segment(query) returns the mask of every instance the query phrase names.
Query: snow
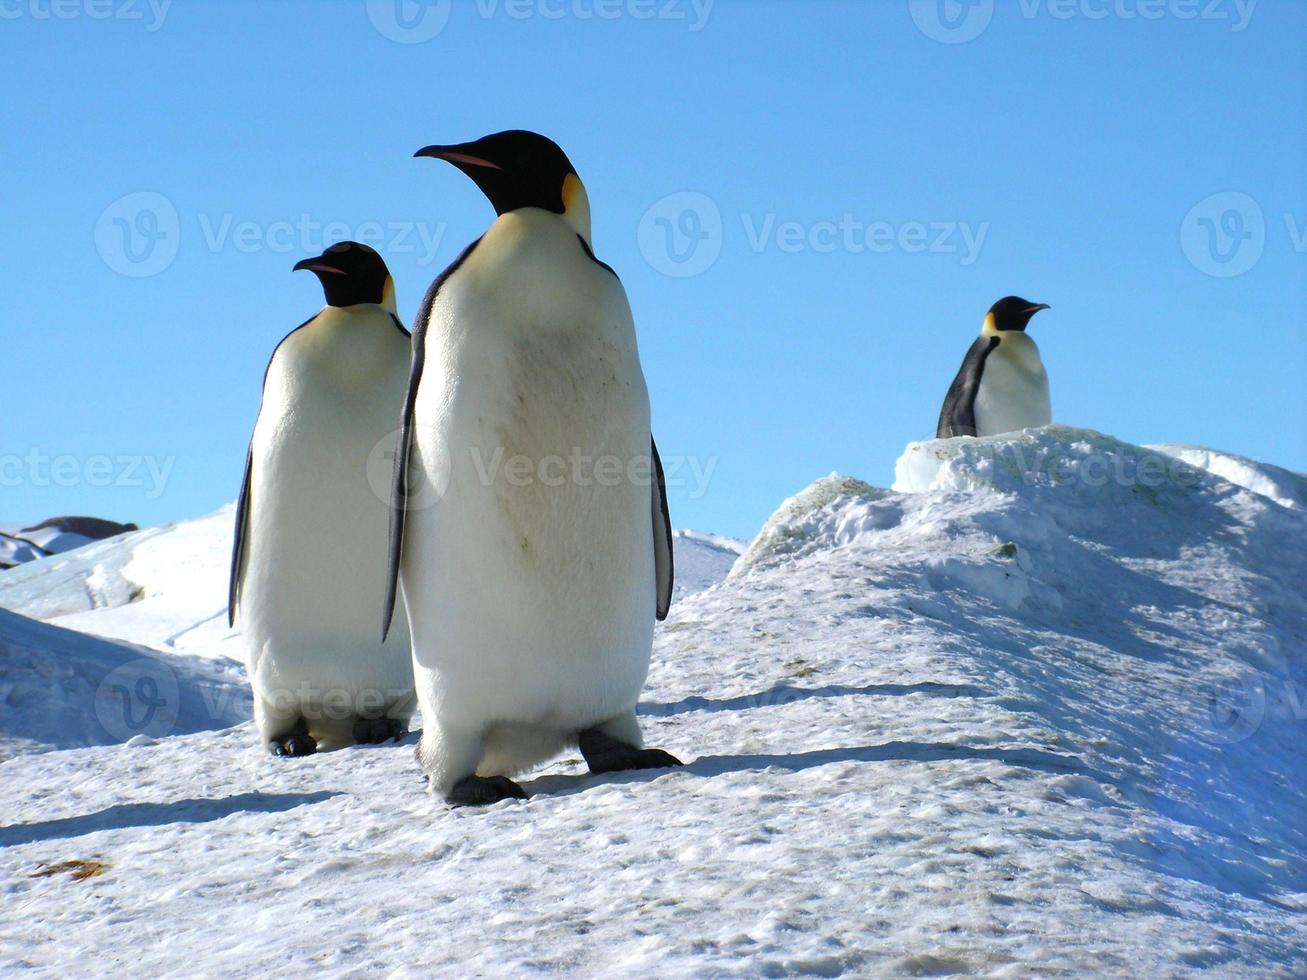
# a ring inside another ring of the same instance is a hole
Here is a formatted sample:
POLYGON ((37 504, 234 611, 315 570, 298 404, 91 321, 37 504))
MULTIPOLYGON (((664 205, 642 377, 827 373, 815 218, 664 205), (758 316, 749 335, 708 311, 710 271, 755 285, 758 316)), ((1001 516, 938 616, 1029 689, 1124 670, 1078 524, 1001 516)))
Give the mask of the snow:
MULTIPOLYGON (((1129 445, 1087 430, 1049 427, 1002 437, 912 443, 899 461, 894 492, 832 474, 786 501, 722 582, 677 601, 659 633, 641 712, 648 742, 681 756, 685 769, 593 777, 567 756, 523 781, 531 800, 458 811, 425 794, 411 746, 358 747, 290 763, 263 755, 248 725, 203 724, 114 745, 23 754, 0 763, 0 971, 246 974, 326 968, 334 974, 805 975, 1298 975, 1307 970, 1307 862, 1307 519, 1288 473, 1220 453, 1205 458, 1129 445), (103 874, 34 876, 67 861, 103 862, 103 874)), ((221 576, 203 572, 222 535, 182 525, 137 536, 72 568, 4 572, 0 603, 10 608, 17 573, 26 609, 159 639, 221 605, 221 576), (105 606, 72 587, 99 568, 105 606), (119 579, 142 591, 122 604, 119 579)), ((223 637, 197 630, 156 656, 192 670, 223 668, 223 637)), ((9 615, 0 628, 30 648, 71 636, 9 615)), ((723 573, 730 556, 706 550, 702 557, 723 573)))
POLYGON ((251 699, 243 675, 237 670, 223 669, 196 657, 165 657, 143 647, 112 642, 43 624, 0 608, 0 724, 0 760, 24 752, 109 744, 228 727, 241 723, 251 712, 251 699))
POLYGON ((749 543, 739 539, 693 530, 677 530, 673 532, 675 575, 673 601, 678 602, 713 586, 725 578, 749 543))
POLYGON ((89 543, 92 539, 79 534, 69 533, 56 528, 44 528, 29 530, 22 524, 0 523, 0 569, 36 560, 51 554, 65 552, 89 543))

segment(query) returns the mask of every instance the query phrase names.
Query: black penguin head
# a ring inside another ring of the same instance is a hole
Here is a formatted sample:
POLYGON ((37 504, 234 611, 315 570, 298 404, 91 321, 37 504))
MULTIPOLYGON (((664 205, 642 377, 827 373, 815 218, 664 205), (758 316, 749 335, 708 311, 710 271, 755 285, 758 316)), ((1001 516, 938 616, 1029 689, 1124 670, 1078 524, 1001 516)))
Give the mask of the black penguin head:
POLYGON ((394 290, 390 275, 384 261, 376 251, 368 246, 352 241, 344 241, 328 247, 320 256, 302 260, 293 267, 294 271, 307 270, 313 272, 321 282, 328 306, 342 307, 365 303, 394 306, 394 290))
POLYGON ((446 160, 471 178, 488 198, 498 216, 523 208, 534 207, 562 216, 589 242, 590 222, 588 199, 575 169, 562 149, 547 137, 525 130, 508 130, 466 143, 428 146, 416 152, 414 157, 430 157, 446 160))
POLYGON ((1038 311, 1050 308, 1048 304, 1034 303, 1017 296, 1007 296, 994 303, 987 313, 985 320, 985 328, 1000 331, 1024 331, 1029 321, 1038 311))

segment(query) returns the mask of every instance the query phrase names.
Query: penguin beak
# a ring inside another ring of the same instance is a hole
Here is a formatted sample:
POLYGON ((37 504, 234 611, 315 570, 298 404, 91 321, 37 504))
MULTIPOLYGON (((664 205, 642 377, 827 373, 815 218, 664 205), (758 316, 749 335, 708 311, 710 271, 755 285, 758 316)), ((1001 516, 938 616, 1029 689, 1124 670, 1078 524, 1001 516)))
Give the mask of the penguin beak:
POLYGON ((1039 304, 1035 304, 1025 309, 1023 312, 1028 313, 1033 315, 1035 313, 1042 310, 1051 309, 1051 305, 1041 303, 1039 304))
POLYGON ((461 168, 474 167, 502 171, 503 167, 489 160, 471 153, 466 152, 467 144, 457 145, 433 145, 422 148, 414 154, 415 158, 428 157, 445 160, 461 168))
POLYGON ((300 271, 307 270, 316 273, 327 273, 339 275, 347 275, 344 271, 338 268, 328 265, 321 261, 321 257, 314 259, 305 259, 300 261, 295 264, 292 271, 300 271))

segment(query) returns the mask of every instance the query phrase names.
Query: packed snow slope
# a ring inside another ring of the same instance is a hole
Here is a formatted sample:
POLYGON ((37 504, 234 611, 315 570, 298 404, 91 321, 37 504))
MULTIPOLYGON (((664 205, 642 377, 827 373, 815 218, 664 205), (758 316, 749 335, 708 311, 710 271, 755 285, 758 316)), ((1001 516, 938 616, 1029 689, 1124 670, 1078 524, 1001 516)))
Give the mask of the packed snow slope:
MULTIPOLYGON (((142 644, 161 651, 242 660, 238 631, 227 627, 226 600, 235 506, 228 505, 202 518, 138 531, 6 571, 0 578, 0 607, 71 629, 142 644)), ((689 530, 675 532, 676 579, 674 600, 678 601, 723 579, 746 544, 735 539, 689 530)))
POLYGON ((642 711, 647 740, 684 758, 685 769, 591 777, 569 756, 523 781, 531 800, 456 811, 423 793, 411 745, 356 748, 291 762, 262 755, 248 725, 128 745, 22 755, 0 764, 0 971, 256 974, 325 968, 337 975, 688 975, 1295 976, 1307 971, 1307 526, 1302 477, 1279 471, 1236 483, 1174 455, 1052 426, 1012 436, 912 444, 900 462, 896 492, 833 475, 785 502, 724 582, 677 604, 659 633, 642 711))
POLYGON ((251 714, 251 697, 242 671, 195 657, 167 657, 142 647, 114 642, 43 624, 0 608, 0 760, 22 752, 117 743, 227 727, 241 723, 251 714))

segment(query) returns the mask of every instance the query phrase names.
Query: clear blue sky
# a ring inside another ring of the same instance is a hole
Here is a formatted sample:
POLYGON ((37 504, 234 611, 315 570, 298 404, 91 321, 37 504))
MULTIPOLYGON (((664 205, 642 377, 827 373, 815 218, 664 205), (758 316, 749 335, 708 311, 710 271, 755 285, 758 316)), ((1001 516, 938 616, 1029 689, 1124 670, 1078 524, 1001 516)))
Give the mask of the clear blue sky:
POLYGON ((1051 374, 1055 419, 1136 440, 1202 443, 1307 471, 1307 3, 1221 0, 1004 0, 938 12, 936 0, 836 3, 661 0, 453 0, 452 6, 379 3, 234 3, 146 0, 0 0, 0 59, 5 65, 1 242, 6 390, 0 433, 0 520, 33 520, 73 511, 150 524, 202 514, 235 497, 265 361, 277 340, 322 304, 316 280, 290 266, 323 246, 323 224, 338 223, 337 236, 379 233, 408 321, 429 282, 493 217, 486 200, 453 168, 410 157, 416 148, 521 126, 553 136, 568 152, 591 192, 597 253, 618 270, 631 297, 663 455, 717 459, 706 494, 681 487, 671 497, 675 524, 750 536, 782 498, 834 469, 886 486, 905 442, 931 435, 942 397, 990 302, 1010 292, 1053 304, 1032 326, 1051 374))

